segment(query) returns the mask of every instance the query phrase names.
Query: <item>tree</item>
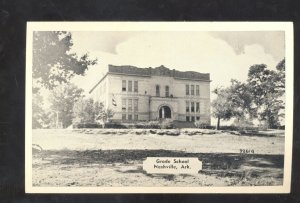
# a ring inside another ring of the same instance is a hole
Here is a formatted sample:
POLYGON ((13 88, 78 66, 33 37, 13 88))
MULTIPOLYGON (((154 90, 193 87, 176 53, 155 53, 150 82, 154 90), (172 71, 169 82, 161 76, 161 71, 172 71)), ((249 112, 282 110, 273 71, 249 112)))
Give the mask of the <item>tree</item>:
POLYGON ((218 97, 212 102, 213 111, 213 115, 218 119, 217 125, 217 129, 221 128, 220 127, 220 120, 228 120, 234 117, 238 120, 242 119, 243 120, 251 118, 253 114, 252 100, 252 96, 249 90, 249 86, 245 83, 242 83, 236 80, 231 80, 231 85, 226 88, 218 88, 213 91, 218 97))
POLYGON ((212 102, 213 112, 214 117, 215 117, 218 119, 217 124, 217 130, 221 129, 220 128, 220 120, 228 120, 234 116, 237 112, 235 112, 234 105, 234 104, 231 99, 231 93, 228 88, 218 88, 213 91, 217 96, 217 98, 212 102))
POLYGON ((99 107, 98 102, 94 102, 93 99, 89 98, 89 99, 80 98, 74 105, 73 110, 74 117, 73 120, 73 124, 86 123, 94 123, 95 121, 96 115, 97 115, 99 111, 99 107))
POLYGON ((72 124, 73 114, 73 109, 74 103, 78 101, 82 96, 83 90, 79 88, 73 84, 64 84, 53 89, 49 98, 50 103, 51 101, 51 105, 50 107, 52 111, 57 113, 58 117, 58 121, 62 123, 63 128, 67 127, 72 124))
POLYGON ((50 126, 50 122, 49 113, 46 112, 43 107, 43 98, 38 91, 36 94, 33 94, 32 103, 32 127, 33 129, 42 128, 47 128, 50 126))
POLYGON ((101 124, 102 122, 102 127, 104 128, 106 123, 111 119, 109 118, 112 118, 114 114, 113 110, 112 110, 108 108, 107 109, 105 108, 104 107, 102 103, 98 103, 98 114, 96 116, 96 121, 100 122, 101 124))
POLYGON ((229 92, 230 96, 229 98, 231 102, 235 109, 235 115, 234 115, 238 120, 241 119, 250 119, 254 116, 255 110, 253 107, 253 97, 250 91, 250 87, 247 83, 243 83, 239 81, 232 79, 231 81, 231 85, 228 89, 227 91, 229 92))
POLYGON ((217 129, 219 129, 221 119, 228 120, 234 117, 239 121, 247 122, 257 117, 261 121, 266 122, 270 128, 274 128, 280 125, 279 123, 279 119, 284 116, 284 100, 283 96, 285 92, 285 61, 284 59, 276 66, 276 70, 269 70, 265 64, 254 65, 249 68, 247 83, 242 83, 236 80, 231 80, 231 86, 224 88, 218 88, 213 91, 218 97, 212 102, 213 114, 218 120, 217 129))
POLYGON ((52 89, 58 85, 62 83, 66 83, 75 75, 83 75, 90 65, 93 65, 97 63, 97 59, 93 60, 89 59, 88 53, 78 58, 77 53, 71 53, 71 49, 73 45, 71 32, 57 31, 37 31, 33 33, 33 77, 39 84, 48 89, 52 89))
POLYGON ((280 113, 284 108, 284 101, 282 97, 284 95, 285 87, 285 60, 282 60, 277 66, 275 71, 268 69, 266 65, 262 64, 258 65, 254 65, 250 67, 248 75, 248 80, 247 80, 253 99, 253 103, 255 107, 255 114, 258 119, 267 123, 270 128, 276 128, 279 124, 279 118, 285 114, 280 113))

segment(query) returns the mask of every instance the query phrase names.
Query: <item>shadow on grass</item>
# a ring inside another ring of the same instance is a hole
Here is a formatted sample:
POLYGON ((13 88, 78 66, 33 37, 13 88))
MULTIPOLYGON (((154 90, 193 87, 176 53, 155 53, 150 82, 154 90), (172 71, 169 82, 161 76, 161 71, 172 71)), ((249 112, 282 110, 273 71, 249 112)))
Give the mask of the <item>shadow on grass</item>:
MULTIPOLYGON (((134 165, 136 169, 120 170, 117 166, 115 170, 122 173, 141 173, 147 176, 152 177, 158 175, 148 174, 146 173, 141 166, 143 161, 148 157, 196 157, 203 162, 203 168, 200 173, 222 177, 237 177, 241 178, 248 176, 258 178, 263 176, 264 177, 283 178, 284 155, 265 155, 230 153, 189 153, 182 151, 158 150, 92 150, 84 151, 62 150, 57 150, 53 151, 49 150, 45 150, 38 153, 34 153, 34 158, 42 158, 47 164, 60 166, 67 165, 74 165, 85 166, 91 164, 97 164, 101 166, 110 165, 114 166, 115 164, 124 165, 134 165)), ((163 178, 170 180, 174 180, 174 175, 163 175, 163 178)), ((181 176, 189 176, 185 174, 181 174, 181 176)))

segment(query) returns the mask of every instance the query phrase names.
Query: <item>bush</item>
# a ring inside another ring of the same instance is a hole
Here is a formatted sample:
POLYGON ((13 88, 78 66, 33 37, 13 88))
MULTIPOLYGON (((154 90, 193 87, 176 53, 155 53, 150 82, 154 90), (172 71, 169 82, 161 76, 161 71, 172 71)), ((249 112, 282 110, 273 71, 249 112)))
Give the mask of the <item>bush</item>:
POLYGON ((207 122, 201 121, 195 121, 194 123, 196 128, 205 129, 210 129, 211 127, 207 122))
POLYGON ((231 125, 233 126, 220 126, 220 130, 231 131, 239 131, 239 127, 235 126, 231 125))
POLYGON ((165 119, 161 121, 160 126, 161 129, 170 129, 174 128, 174 124, 173 124, 172 120, 168 119, 165 119))
POLYGON ((252 121, 248 119, 235 119, 233 125, 231 126, 237 129, 235 130, 242 131, 257 131, 258 129, 259 128, 255 127, 252 121))
MULTIPOLYGON (((127 129, 170 129, 174 128, 173 122, 169 119, 165 119, 167 120, 155 121, 149 121, 133 123, 126 123, 112 122, 106 123, 104 127, 107 128, 127 129)), ((102 125, 98 123, 76 123, 78 124, 73 124, 73 128, 102 128, 102 125)))
POLYGON ((97 123, 76 123, 78 124, 73 124, 73 128, 102 128, 102 125, 97 123))
POLYGON ((148 128, 159 129, 160 128, 160 124, 159 121, 149 121, 148 124, 148 128))
POLYGON ((105 124, 105 128, 113 128, 122 129, 126 129, 127 127, 127 126, 121 123, 117 123, 111 122, 112 123, 107 123, 105 124))

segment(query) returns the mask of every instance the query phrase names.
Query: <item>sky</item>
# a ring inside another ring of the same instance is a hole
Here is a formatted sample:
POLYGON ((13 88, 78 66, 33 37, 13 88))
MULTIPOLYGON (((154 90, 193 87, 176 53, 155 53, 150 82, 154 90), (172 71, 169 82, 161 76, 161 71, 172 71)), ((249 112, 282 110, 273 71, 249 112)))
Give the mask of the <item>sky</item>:
POLYGON ((75 76, 72 81, 87 92, 98 82, 107 70, 108 64, 119 65, 130 65, 143 68, 163 66, 181 71, 195 71, 203 73, 210 73, 211 81, 211 90, 217 87, 225 87, 230 85, 230 79, 236 79, 242 81, 246 81, 248 71, 250 66, 256 64, 266 64, 270 69, 274 69, 280 60, 282 60, 285 56, 284 32, 274 31, 220 32, 185 31, 147 32, 117 32, 99 31, 91 32, 81 31, 72 33, 73 44, 72 51, 80 55, 88 52, 92 58, 98 58, 98 64, 89 68, 85 76, 75 76))

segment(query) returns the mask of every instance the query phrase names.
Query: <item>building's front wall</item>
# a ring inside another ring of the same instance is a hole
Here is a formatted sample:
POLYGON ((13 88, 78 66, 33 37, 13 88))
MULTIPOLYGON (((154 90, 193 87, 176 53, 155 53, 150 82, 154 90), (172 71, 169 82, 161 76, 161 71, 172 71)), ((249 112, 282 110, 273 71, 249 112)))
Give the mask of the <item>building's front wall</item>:
POLYGON ((104 102, 106 107, 112 109, 115 113, 112 119, 121 121, 140 120, 154 120, 159 119, 159 109, 163 106, 168 106, 171 110, 171 120, 189 121, 200 120, 204 122, 210 123, 210 81, 201 81, 181 79, 163 76, 132 76, 120 74, 111 74, 109 73, 101 83, 93 90, 92 95, 95 100, 104 102), (126 80, 126 91, 122 90, 122 81, 126 80), (138 91, 134 92, 134 81, 137 81, 138 85, 138 91), (160 88, 160 96, 156 96, 156 88, 157 84, 160 88), (165 88, 167 85, 169 88, 169 97, 166 97, 165 88), (132 90, 128 91, 128 85, 129 81, 132 81, 132 90), (186 85, 189 85, 189 95, 186 94, 186 85), (191 95, 191 88, 194 84, 194 95, 191 95), (199 84, 199 95, 196 94, 196 88, 199 84), (106 87, 106 90, 101 96, 99 92, 103 93, 101 89, 106 87), (200 107, 198 112, 196 112, 196 102, 200 107), (193 101, 194 103, 194 111, 192 112, 191 106, 193 101), (189 103, 189 111, 186 110, 187 102, 189 103), (137 101, 137 108, 133 105, 137 101), (117 106, 113 105, 113 100, 114 100, 117 106), (126 103, 124 106, 124 100, 126 103))

